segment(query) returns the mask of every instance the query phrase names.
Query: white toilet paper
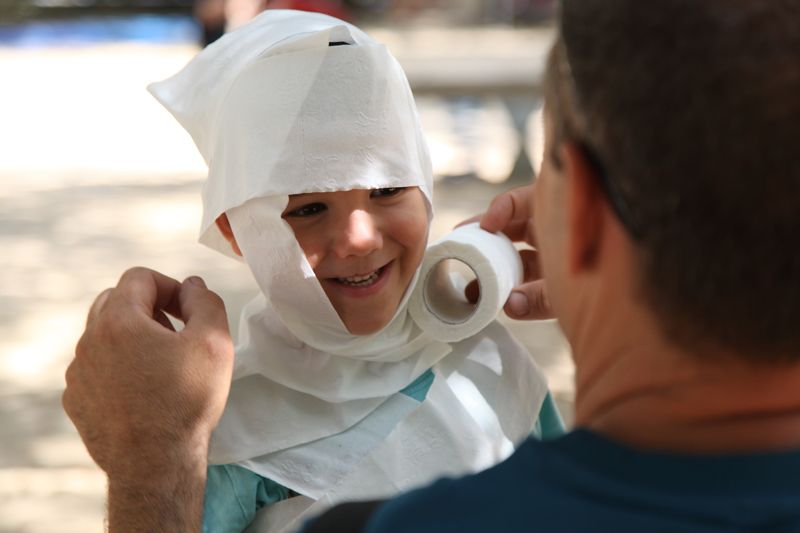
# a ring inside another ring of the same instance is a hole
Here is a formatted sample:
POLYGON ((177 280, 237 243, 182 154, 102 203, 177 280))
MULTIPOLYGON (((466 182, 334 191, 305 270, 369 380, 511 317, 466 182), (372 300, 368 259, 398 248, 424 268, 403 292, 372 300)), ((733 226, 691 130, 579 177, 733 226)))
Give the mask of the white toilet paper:
POLYGON ((457 342, 478 333, 496 318, 506 301, 513 287, 521 283, 523 278, 523 266, 518 252, 511 241, 503 234, 494 234, 481 229, 477 222, 456 229, 428 247, 421 267, 419 280, 409 303, 410 314, 421 329, 436 340, 447 342, 457 342), (452 260, 460 261, 472 270, 479 283, 480 296, 476 304, 469 303, 464 294, 465 279, 451 268, 452 260))

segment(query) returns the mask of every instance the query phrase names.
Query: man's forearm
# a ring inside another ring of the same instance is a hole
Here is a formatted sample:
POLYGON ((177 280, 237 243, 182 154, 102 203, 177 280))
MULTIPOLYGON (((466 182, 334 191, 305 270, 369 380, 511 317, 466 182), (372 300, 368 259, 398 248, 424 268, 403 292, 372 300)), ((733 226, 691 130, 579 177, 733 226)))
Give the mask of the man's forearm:
POLYGON ((154 532, 172 533, 201 532, 202 526, 204 497, 207 469, 205 454, 194 454, 190 457, 184 457, 169 466, 153 471, 143 471, 134 477, 109 475, 108 488, 108 532, 113 533, 154 532))

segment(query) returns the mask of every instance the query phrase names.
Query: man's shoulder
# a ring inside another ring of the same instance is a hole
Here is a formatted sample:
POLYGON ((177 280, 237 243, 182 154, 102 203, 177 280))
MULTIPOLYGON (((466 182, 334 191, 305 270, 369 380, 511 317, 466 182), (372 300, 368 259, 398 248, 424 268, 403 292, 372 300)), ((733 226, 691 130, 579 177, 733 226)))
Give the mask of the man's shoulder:
POLYGON ((537 508, 537 520, 547 521, 548 508, 552 509, 554 492, 550 482, 551 475, 548 471, 560 453, 558 444, 541 442, 530 438, 507 460, 483 472, 459 478, 444 478, 427 487, 413 491, 392 500, 378 508, 364 530, 371 533, 402 531, 429 532, 464 531, 489 531, 498 529, 498 518, 502 517, 502 530, 529 529, 532 524, 525 518, 534 504, 537 508))
POLYGON ((481 473, 457 479, 445 479, 387 502, 376 509, 363 531, 370 533, 391 533, 405 531, 438 533, 480 531, 588 531, 593 530, 698 532, 760 530, 779 520, 793 531, 800 531, 800 512, 795 504, 800 498, 800 451, 772 454, 694 456, 641 451, 618 444, 588 431, 578 430, 548 442, 529 439, 507 460, 481 473))

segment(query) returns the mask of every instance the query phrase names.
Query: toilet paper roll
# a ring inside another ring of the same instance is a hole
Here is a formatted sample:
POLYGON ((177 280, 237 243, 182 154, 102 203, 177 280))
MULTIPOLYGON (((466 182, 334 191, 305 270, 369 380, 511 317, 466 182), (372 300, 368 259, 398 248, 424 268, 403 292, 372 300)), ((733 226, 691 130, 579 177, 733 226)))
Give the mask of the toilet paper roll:
POLYGON ((518 252, 511 241, 501 233, 494 234, 481 229, 477 222, 458 228, 429 246, 422 263, 419 280, 409 302, 409 312, 419 327, 436 340, 447 342, 456 342, 476 334, 494 320, 503 307, 513 287, 521 283, 523 278, 523 266, 518 252), (479 284, 481 297, 474 305, 465 298, 464 289, 468 281, 452 267, 455 261, 462 263, 472 271, 479 284))

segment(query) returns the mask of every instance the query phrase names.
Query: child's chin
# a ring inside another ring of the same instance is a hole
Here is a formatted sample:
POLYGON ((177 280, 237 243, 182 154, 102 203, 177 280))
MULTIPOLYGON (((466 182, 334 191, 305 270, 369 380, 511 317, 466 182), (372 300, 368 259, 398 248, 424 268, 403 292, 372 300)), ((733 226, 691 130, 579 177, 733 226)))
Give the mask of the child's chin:
POLYGON ((388 320, 350 320, 345 322, 345 326, 350 334, 362 336, 376 333, 382 329, 388 324, 388 320))

